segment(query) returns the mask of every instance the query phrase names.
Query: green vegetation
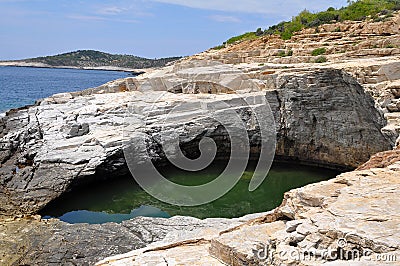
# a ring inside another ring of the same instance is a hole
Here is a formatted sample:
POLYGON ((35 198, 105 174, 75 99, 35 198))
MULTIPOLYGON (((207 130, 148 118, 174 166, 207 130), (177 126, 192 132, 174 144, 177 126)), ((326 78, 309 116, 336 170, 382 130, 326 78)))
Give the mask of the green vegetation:
MULTIPOLYGON (((286 22, 282 22, 265 30, 264 35, 269 34, 279 34, 284 39, 290 39, 294 32, 298 31, 304 28, 318 27, 320 25, 340 21, 350 20, 354 21, 363 20, 369 16, 375 20, 387 18, 392 16, 393 11, 400 10, 400 0, 359 0, 357 1, 350 1, 348 6, 337 10, 331 7, 328 10, 316 13, 312 13, 306 10, 302 11, 299 15, 293 17, 291 21, 286 22)), ((339 27, 336 31, 340 31, 339 27)))
POLYGON ((258 37, 255 32, 250 32, 234 37, 231 38, 226 41, 227 44, 232 44, 239 41, 252 40, 257 38, 258 37))
POLYGON ((324 48, 318 48, 314 50, 313 50, 311 54, 313 56, 317 56, 322 55, 326 53, 326 49, 324 48))
POLYGON ((151 59, 143 58, 131 55, 115 55, 97 51, 91 50, 80 50, 78 51, 51 56, 41 57, 23 60, 22 61, 28 62, 43 63, 52 66, 61 66, 84 67, 102 67, 109 66, 125 68, 138 68, 138 69, 154 67, 160 67, 164 66, 168 63, 179 59, 181 57, 176 57, 156 59, 151 59))
POLYGON ((320 56, 313 62, 318 63, 324 63, 328 61, 326 57, 324 56, 320 56))
MULTIPOLYGON (((294 32, 300 31, 305 28, 315 28, 317 34, 319 25, 349 20, 354 21, 365 20, 368 16, 375 21, 383 21, 393 16, 393 11, 400 10, 400 0, 348 0, 348 6, 337 9, 331 7, 324 11, 316 13, 312 13, 307 10, 302 11, 299 15, 293 17, 291 21, 284 21, 270 27, 263 31, 262 28, 258 28, 255 32, 249 32, 232 38, 227 41, 228 44, 241 41, 258 38, 258 37, 267 35, 276 34, 280 35, 282 39, 286 40, 291 38, 294 32)), ((334 30, 336 31, 340 31, 340 27, 334 30)))
POLYGON ((223 45, 219 45, 212 48, 212 49, 216 50, 220 50, 224 48, 225 48, 225 44, 221 44, 223 45))
POLYGON ((293 55, 293 51, 291 50, 290 50, 286 52, 285 51, 281 51, 276 55, 282 57, 291 56, 293 55))
POLYGON ((286 52, 285 51, 281 51, 276 55, 282 57, 286 56, 286 52))

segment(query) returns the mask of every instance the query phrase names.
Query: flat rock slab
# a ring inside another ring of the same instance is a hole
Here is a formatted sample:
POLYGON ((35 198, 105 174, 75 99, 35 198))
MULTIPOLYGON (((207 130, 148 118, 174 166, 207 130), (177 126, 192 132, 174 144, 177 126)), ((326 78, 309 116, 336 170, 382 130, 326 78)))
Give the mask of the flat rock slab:
POLYGON ((279 234, 283 231, 285 231, 285 223, 281 221, 276 222, 251 226, 246 226, 232 232, 224 234, 217 238, 211 240, 210 253, 223 262, 229 265, 257 265, 262 262, 260 258, 257 257, 259 253, 261 257, 267 255, 264 249, 265 245, 277 239, 277 234, 279 234))
MULTIPOLYGON (((201 236, 215 236, 219 231, 243 224, 249 218, 237 219, 213 219, 201 220, 189 217, 174 217, 169 219, 157 218, 147 218, 141 217, 118 224, 110 223, 100 225, 78 224, 68 224, 55 219, 47 220, 40 220, 40 216, 31 218, 2 220, 0 224, 0 265, 91 265, 100 260, 110 256, 128 252, 135 249, 143 248, 154 242, 163 240, 174 241, 201 236)), ((193 260, 193 256, 187 256, 186 259, 193 260)), ((203 251, 204 255, 208 249, 204 247, 203 251)), ((190 249, 184 252, 190 253, 190 249)))

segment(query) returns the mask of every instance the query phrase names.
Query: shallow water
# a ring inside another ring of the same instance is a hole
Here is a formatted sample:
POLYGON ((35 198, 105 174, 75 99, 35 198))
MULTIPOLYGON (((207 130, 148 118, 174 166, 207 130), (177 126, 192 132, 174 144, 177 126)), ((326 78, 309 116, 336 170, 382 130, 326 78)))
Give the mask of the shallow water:
MULTIPOLYGON (((250 165, 235 187, 220 199, 205 205, 193 207, 180 207, 161 202, 149 195, 138 186, 132 177, 126 177, 93 185, 70 193, 48 206, 42 213, 46 218, 57 217, 66 222, 73 223, 92 223, 119 222, 139 216, 156 217, 168 217, 178 215, 191 216, 199 218, 222 217, 228 218, 239 217, 248 214, 272 210, 281 204, 284 192, 309 184, 329 179, 335 177, 337 172, 330 170, 293 164, 279 164, 275 163, 264 182, 256 191, 249 192, 248 187, 254 167, 250 165)), ((162 169, 172 182, 187 185, 197 185, 209 182, 218 176, 222 168, 214 165, 200 172, 182 172, 171 167, 162 169)))

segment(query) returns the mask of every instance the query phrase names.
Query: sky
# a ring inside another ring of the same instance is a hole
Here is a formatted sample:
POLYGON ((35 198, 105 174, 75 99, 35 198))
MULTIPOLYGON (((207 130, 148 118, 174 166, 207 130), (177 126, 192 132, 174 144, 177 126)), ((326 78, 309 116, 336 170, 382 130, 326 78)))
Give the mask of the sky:
POLYGON ((332 6, 338 8, 346 5, 346 0, 200 0, 71 0, 0 0, 0 60, 19 59, 50 55, 79 50, 89 49, 118 54, 130 54, 150 58, 156 58, 174 56, 183 56, 195 54, 220 44, 231 37, 250 31, 255 31, 258 27, 265 28, 283 20, 288 20, 293 16, 305 9, 312 11, 320 11, 332 6))

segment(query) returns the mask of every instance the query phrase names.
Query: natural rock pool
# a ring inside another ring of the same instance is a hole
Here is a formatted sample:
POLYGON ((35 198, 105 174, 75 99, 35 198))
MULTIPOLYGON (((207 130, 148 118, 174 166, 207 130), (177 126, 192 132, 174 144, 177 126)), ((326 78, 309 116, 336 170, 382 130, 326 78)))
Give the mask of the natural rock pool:
MULTIPOLYGON (((250 165, 234 188, 221 198, 208 204, 194 207, 181 207, 172 205, 159 201, 148 194, 138 186, 133 178, 129 176, 99 183, 70 192, 47 206, 40 214, 46 218, 55 217, 69 223, 82 223, 99 224, 109 222, 121 222, 138 216, 157 217, 169 217, 178 215, 205 218, 217 217, 228 218, 238 217, 248 214, 272 210, 281 204, 285 192, 308 184, 330 179, 336 176, 339 172, 327 169, 286 163, 274 163, 267 177, 261 186, 253 192, 248 191, 249 183, 256 165, 250 165)), ((185 172, 169 167, 164 167, 161 171, 173 182, 185 185, 197 185, 204 184, 216 178, 223 169, 223 165, 214 163, 211 167, 199 172, 185 172)))

